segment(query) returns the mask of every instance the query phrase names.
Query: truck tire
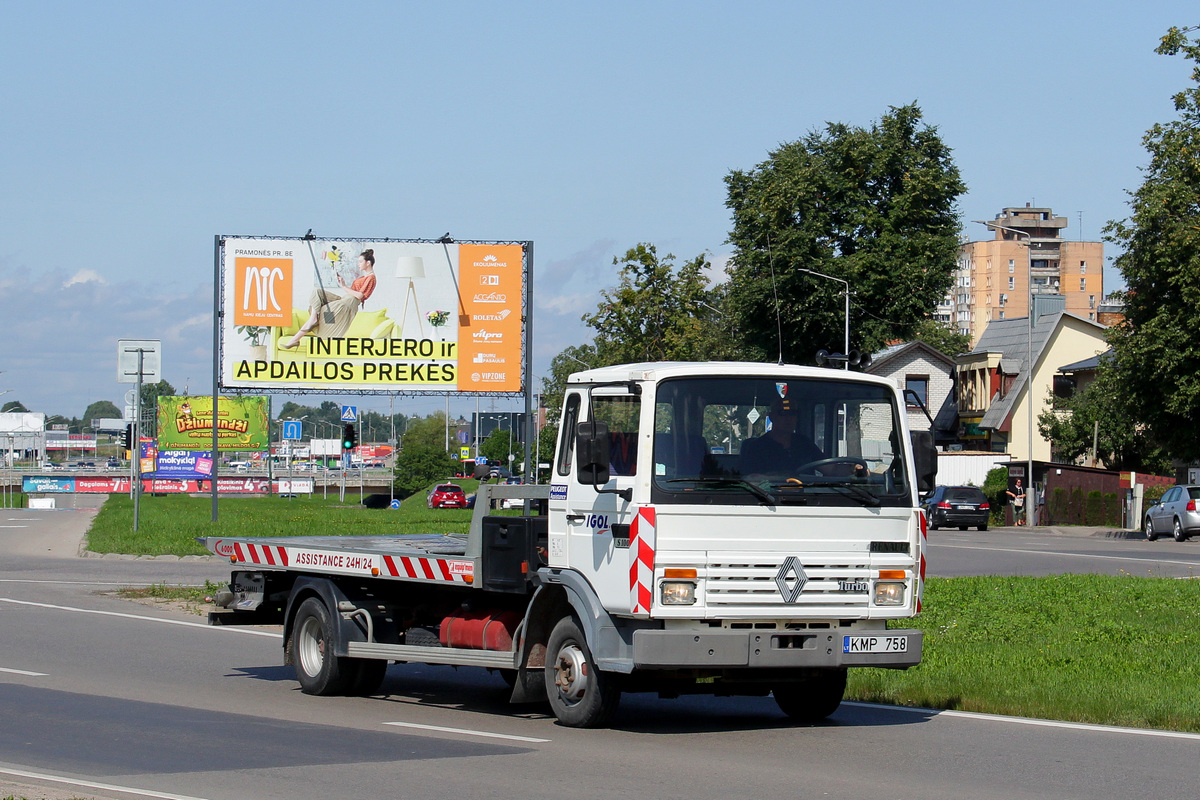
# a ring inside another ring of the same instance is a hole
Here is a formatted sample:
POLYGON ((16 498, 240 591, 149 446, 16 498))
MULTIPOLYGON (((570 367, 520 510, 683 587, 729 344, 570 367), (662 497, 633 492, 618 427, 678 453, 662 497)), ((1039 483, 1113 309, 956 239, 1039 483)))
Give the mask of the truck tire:
POLYGON ((782 711, 794 720, 801 722, 818 722, 826 718, 836 711, 842 700, 846 684, 847 674, 845 669, 829 670, 820 676, 801 681, 781 684, 774 687, 773 695, 777 704, 782 711))
POLYGON ((342 658, 342 669, 346 668, 346 662, 357 662, 350 665, 354 676, 349 688, 348 694, 359 696, 367 696, 375 694, 384 680, 389 662, 381 659, 374 659, 342 658))
POLYGON ((300 604, 289 643, 291 659, 302 691, 308 694, 323 696, 345 694, 358 676, 358 666, 352 659, 336 657, 327 646, 332 640, 332 624, 328 609, 320 598, 310 596, 300 604))
POLYGON ((545 673, 546 693, 554 714, 561 724, 569 727, 588 728, 601 726, 613 715, 620 701, 620 692, 614 676, 596 668, 586 640, 574 618, 565 616, 554 627, 548 639, 545 673))

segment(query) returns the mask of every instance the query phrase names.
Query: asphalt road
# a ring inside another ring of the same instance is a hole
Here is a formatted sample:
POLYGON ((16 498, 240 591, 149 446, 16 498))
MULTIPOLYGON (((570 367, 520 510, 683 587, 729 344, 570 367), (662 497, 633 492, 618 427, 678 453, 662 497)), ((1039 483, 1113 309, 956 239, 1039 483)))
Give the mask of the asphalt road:
POLYGON ((1160 577, 1200 577, 1200 539, 1178 543, 1169 537, 1147 542, 1141 533, 1120 531, 1104 528, 991 528, 985 532, 941 529, 929 532, 928 574, 946 577, 973 575, 1049 575, 1069 573, 1127 574, 1160 577))
MULTIPOLYGON (((0 796, 130 798, 475 798, 726 798, 784 796, 791 798, 1194 798, 1200 785, 1200 736, 847 704, 825 724, 810 727, 790 725, 769 698, 684 698, 665 701, 649 695, 627 695, 611 729, 590 732, 562 728, 539 706, 510 706, 501 679, 482 670, 408 665, 391 666, 380 695, 368 698, 316 698, 301 694, 283 660, 277 629, 208 628, 200 617, 123 601, 102 593, 118 585, 199 582, 226 577, 223 562, 79 558, 75 552, 91 511, 29 511, 0 510, 0 757, 0 796)), ((932 532, 931 564, 978 561, 985 572, 1008 559, 1073 563, 1081 569, 1106 563, 1108 555, 1157 569, 1137 554, 1149 552, 1180 562, 1200 549, 1191 544, 1114 541, 1049 534, 932 532)))

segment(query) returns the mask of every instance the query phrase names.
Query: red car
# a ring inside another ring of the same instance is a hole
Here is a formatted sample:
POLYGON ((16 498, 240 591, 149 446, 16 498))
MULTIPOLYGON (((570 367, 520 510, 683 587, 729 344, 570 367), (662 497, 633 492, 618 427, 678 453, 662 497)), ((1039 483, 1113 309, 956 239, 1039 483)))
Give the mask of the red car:
POLYGON ((452 484, 442 484, 436 486, 429 494, 427 503, 429 508, 467 508, 467 501, 464 491, 460 486, 452 484))

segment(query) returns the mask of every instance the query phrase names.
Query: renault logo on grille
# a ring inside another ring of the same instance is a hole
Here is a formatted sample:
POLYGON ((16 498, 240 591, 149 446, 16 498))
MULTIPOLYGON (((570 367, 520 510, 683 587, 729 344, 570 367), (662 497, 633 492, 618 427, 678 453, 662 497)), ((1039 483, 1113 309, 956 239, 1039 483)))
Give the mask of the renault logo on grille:
POLYGON ((796 556, 790 556, 783 563, 776 575, 775 582, 785 603, 793 604, 797 601, 808 578, 796 556), (789 587, 788 583, 789 579, 794 580, 793 584, 789 587))

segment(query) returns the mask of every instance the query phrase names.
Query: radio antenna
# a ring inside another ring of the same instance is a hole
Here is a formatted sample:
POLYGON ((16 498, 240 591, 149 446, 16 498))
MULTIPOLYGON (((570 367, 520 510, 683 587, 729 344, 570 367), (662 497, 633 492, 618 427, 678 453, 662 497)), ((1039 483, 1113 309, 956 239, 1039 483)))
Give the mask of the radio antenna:
POLYGON ((777 286, 773 260, 773 251, 771 246, 769 230, 766 235, 773 294, 775 303, 775 312, 777 324, 778 360, 778 365, 783 365, 784 361, 783 356, 783 348, 781 314, 777 286))

